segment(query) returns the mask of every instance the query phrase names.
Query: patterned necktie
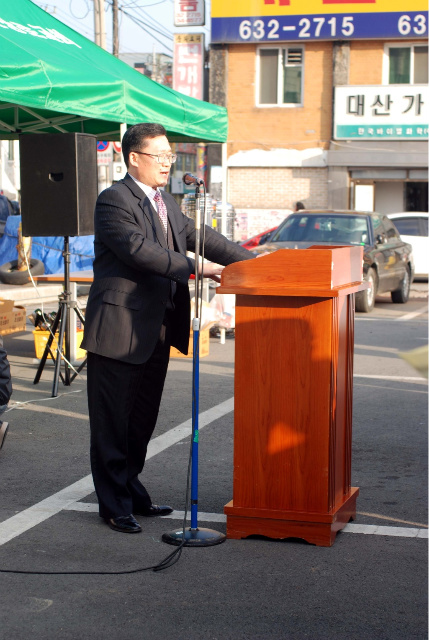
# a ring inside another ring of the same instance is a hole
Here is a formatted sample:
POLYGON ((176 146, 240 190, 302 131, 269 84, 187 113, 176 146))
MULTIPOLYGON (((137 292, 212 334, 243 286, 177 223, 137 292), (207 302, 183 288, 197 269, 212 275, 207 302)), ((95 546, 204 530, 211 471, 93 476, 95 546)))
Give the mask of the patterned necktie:
POLYGON ((158 214, 161 221, 164 229, 165 235, 167 237, 168 218, 167 213, 167 209, 161 194, 157 189, 154 196, 154 199, 157 205, 158 210, 158 214))

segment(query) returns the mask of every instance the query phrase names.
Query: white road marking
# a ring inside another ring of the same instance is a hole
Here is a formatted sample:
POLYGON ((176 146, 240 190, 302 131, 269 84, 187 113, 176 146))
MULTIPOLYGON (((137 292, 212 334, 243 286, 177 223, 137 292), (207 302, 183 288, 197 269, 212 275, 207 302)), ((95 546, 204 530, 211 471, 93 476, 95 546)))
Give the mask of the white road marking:
MULTIPOLYGON (((78 502, 94 491, 92 476, 89 475, 51 496, 0 523, 0 546, 11 540, 63 510, 98 512, 98 504, 78 502)), ((356 533, 405 537, 422 538, 428 538, 428 530, 419 528, 395 527, 372 525, 347 524, 342 531, 348 533, 356 533)), ((147 459, 151 458, 191 435, 192 421, 190 419, 154 439, 149 443, 147 459)), ((230 399, 204 412, 199 415, 199 430, 232 411, 234 407, 234 398, 230 399)), ((200 522, 226 522, 226 516, 222 514, 202 513, 197 514, 200 522)), ((400 378, 393 376, 362 376, 355 377, 377 377, 382 379, 425 380, 421 378, 400 378)), ((185 511, 175 511, 165 518, 183 520, 185 511)))
POLYGON ((402 316, 395 318, 396 321, 406 321, 411 320, 418 316, 428 312, 428 307, 427 305, 413 312, 411 312, 402 316))
POLYGON ((391 387, 383 385, 377 385, 373 383, 369 384, 365 384, 357 382, 356 381, 355 385, 360 387, 364 387, 374 389, 392 390, 396 392, 414 393, 423 394, 428 395, 428 389, 423 390, 407 389, 403 388, 401 389, 397 387, 391 387))
MULTIPOLYGON (((379 535, 400 537, 423 538, 428 538, 428 530, 420 528, 385 526, 348 523, 342 530, 342 532, 349 533, 357 533, 369 535, 379 535)), ((214 513, 198 512, 198 522, 221 523, 226 523, 226 515, 214 513)), ((87 503, 77 502, 68 505, 65 509, 70 511, 91 512, 98 512, 98 504, 92 503, 87 503)), ((184 516, 184 511, 175 511, 170 514, 161 518, 166 519, 183 520, 184 516)), ((187 515, 187 520, 191 520, 189 511, 187 515)))
MULTIPOLYGON (((92 476, 88 475, 77 482, 8 519, 0 523, 0 546, 30 529, 89 495, 94 491, 92 476)), ((149 444, 146 460, 153 457, 191 434, 192 428, 192 421, 190 419, 152 440, 149 444)), ((233 411, 233 398, 230 399, 204 412, 199 415, 199 425, 200 430, 214 421, 233 411)))
POLYGON ((48 407, 46 406, 33 404, 35 400, 31 400, 28 404, 24 404, 17 403, 9 407, 8 412, 14 410, 20 410, 30 411, 38 413, 44 413, 73 418, 82 420, 89 421, 88 414, 84 414, 78 413, 74 411, 69 411, 61 409, 54 407, 48 407))
MULTIPOLYGON (((356 316, 355 319, 356 322, 384 322, 388 323, 406 319, 410 320, 414 318, 405 318, 405 316, 399 316, 395 317, 389 316, 384 316, 364 317, 356 316)), ((427 322, 426 319, 420 318, 415 322, 422 324, 427 322)), ((418 315, 423 315, 421 311, 418 315)))
POLYGON ((83 498, 92 493, 94 489, 92 481, 92 476, 88 475, 75 483, 53 495, 4 521, 0 523, 0 546, 18 536, 56 514, 72 503, 83 498))
POLYGON ((423 377, 398 376, 380 375, 358 374, 354 374, 353 378, 359 378, 374 379, 390 381, 397 381, 414 383, 417 382, 423 382, 427 385, 427 379, 423 377))
MULTIPOLYGON (((192 428, 192 420, 190 419, 149 442, 148 453, 146 459, 154 456, 180 441, 191 434, 192 428)), ((211 409, 199 414, 199 430, 216 420, 233 411, 234 405, 234 398, 231 398, 226 401, 216 406, 211 409)))
POLYGON ((399 350, 396 348, 392 348, 377 346, 366 345, 360 344, 355 343, 354 346, 355 350, 357 349, 370 350, 380 352, 384 352, 398 354, 399 350))
POLYGON ((357 533, 375 535, 418 538, 428 538, 428 530, 420 528, 395 527, 389 526, 369 525, 350 523, 348 523, 342 531, 348 533, 357 533))

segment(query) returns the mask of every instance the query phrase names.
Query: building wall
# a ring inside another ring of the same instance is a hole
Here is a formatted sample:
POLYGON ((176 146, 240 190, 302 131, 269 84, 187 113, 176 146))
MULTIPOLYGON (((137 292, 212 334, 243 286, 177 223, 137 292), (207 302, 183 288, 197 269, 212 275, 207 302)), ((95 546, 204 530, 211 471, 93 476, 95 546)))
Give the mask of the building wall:
MULTIPOLYGON (((352 194, 351 171, 353 167, 390 167, 393 161, 395 166, 412 169, 422 164, 413 157, 424 143, 403 141, 372 142, 344 141, 336 142, 332 140, 333 111, 333 86, 335 65, 344 66, 335 71, 336 84, 365 85, 382 85, 385 47, 386 41, 351 41, 346 43, 318 42, 299 43, 304 49, 303 107, 256 107, 256 80, 257 44, 228 44, 225 58, 225 94, 229 117, 228 154, 228 200, 241 212, 244 233, 247 211, 249 232, 260 232, 276 224, 274 210, 293 209, 295 201, 303 201, 307 208, 331 207, 339 209, 353 207, 352 194), (326 166, 321 166, 312 156, 309 160, 303 157, 304 150, 329 150, 326 166), (240 153, 257 149, 261 156, 261 166, 256 166, 255 156, 240 153), (284 166, 273 150, 284 149, 284 166), (257 229, 256 217, 259 210, 261 217, 261 227, 257 229), (336 156, 345 155, 342 163, 336 156)), ((405 183, 392 183, 392 192, 374 177, 376 199, 381 210, 397 210, 404 197, 400 190, 405 188, 405 183)), ((410 38, 407 43, 427 44, 420 40, 410 38)))
POLYGON ((235 208, 246 209, 293 209, 296 201, 303 201, 307 208, 324 208, 328 206, 328 168, 300 168, 287 167, 283 168, 231 167, 229 171, 228 190, 228 201, 232 203, 235 208))
POLYGON ((350 58, 349 85, 373 85, 382 83, 382 72, 384 45, 384 41, 351 41, 350 58))
MULTIPOLYGON (((351 41, 350 60, 349 85, 370 85, 383 84, 383 60, 384 48, 386 44, 396 45, 399 41, 386 41, 376 40, 372 41, 351 41)), ((427 42, 417 39, 408 38, 399 44, 419 44, 423 46, 427 46, 427 42)))
POLYGON ((228 80, 227 103, 229 117, 228 156, 241 150, 280 148, 278 147, 301 149, 316 147, 327 148, 331 136, 332 118, 332 42, 317 42, 304 44, 304 107, 255 107, 256 56, 257 46, 253 44, 243 44, 229 45, 227 73, 228 80))

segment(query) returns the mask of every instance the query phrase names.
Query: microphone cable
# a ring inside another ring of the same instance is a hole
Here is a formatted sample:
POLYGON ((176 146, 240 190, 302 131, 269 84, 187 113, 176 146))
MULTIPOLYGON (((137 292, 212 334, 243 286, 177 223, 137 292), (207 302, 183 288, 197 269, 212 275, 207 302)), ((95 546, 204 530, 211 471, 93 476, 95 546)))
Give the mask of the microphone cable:
MULTIPOLYGON (((192 445, 194 437, 195 423, 193 419, 193 424, 190 441, 187 470, 187 478, 185 496, 185 509, 182 524, 182 542, 169 554, 157 564, 149 566, 126 570, 116 571, 40 571, 22 570, 4 569, 0 568, 0 573, 9 574, 34 575, 122 575, 128 575, 148 571, 158 572, 171 567, 179 560, 186 542, 185 537, 186 524, 188 509, 190 489, 190 482, 192 462, 192 445)), ((205 226, 207 207, 207 200, 205 183, 203 181, 204 215, 201 238, 201 279, 199 291, 195 290, 195 295, 200 302, 200 308, 202 312, 203 287, 204 265, 205 226)), ((193 375, 192 386, 193 399, 196 393, 195 380, 193 375)), ((196 215, 201 215, 201 210, 195 211, 196 215)), ((199 353, 195 355, 198 357, 199 353)))

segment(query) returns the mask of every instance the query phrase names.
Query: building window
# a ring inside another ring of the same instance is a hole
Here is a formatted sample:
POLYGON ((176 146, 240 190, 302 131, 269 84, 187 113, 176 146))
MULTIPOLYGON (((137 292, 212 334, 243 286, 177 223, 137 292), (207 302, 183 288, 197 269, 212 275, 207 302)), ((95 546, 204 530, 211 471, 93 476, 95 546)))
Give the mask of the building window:
POLYGON ((258 104, 267 106, 290 105, 302 105, 303 55, 303 48, 299 47, 286 47, 284 48, 260 48, 258 51, 258 75, 259 79, 258 88, 258 104))
POLYGON ((389 68, 389 84, 428 84, 428 47, 419 45, 411 45, 409 46, 392 46, 388 48, 389 68))

